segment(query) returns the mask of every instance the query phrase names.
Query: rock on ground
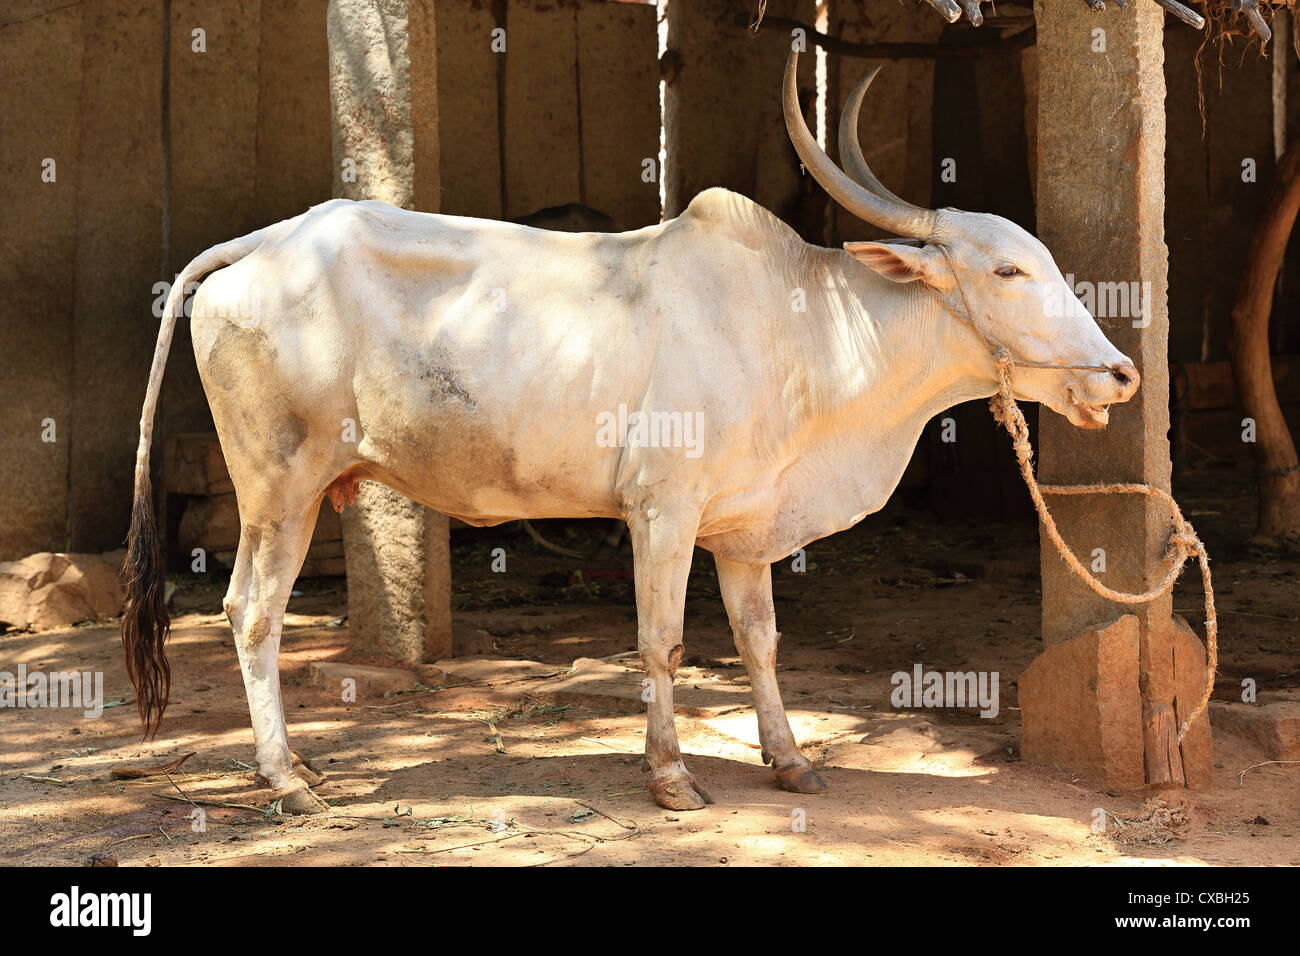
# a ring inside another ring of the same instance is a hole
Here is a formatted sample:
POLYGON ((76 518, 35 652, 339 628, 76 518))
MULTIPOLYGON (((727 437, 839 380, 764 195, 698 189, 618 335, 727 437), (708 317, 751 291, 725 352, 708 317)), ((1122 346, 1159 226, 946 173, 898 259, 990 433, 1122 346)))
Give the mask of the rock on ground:
POLYGON ((311 681, 314 685, 340 691, 345 689, 344 680, 353 680, 357 698, 380 698, 416 689, 417 675, 410 670, 339 662, 315 661, 310 664, 309 670, 311 681))
POLYGON ((26 630, 40 630, 69 626, 83 621, 113 617, 122 612, 125 595, 120 573, 126 552, 119 550, 102 554, 40 552, 16 561, 0 563, 0 622, 26 630))
POLYGON ((1300 759, 1300 699, 1280 699, 1261 702, 1257 704, 1213 702, 1210 706, 1215 724, 1261 745, 1271 760, 1287 761, 1300 759))

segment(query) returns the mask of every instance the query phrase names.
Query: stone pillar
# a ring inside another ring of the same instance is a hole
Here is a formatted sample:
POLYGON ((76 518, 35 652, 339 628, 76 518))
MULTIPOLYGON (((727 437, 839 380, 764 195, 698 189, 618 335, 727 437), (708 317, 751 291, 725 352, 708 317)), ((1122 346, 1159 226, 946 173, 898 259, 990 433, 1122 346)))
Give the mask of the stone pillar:
MULTIPOLYGON (((330 0, 327 19, 332 117, 335 196, 352 199, 380 199, 405 208, 437 212, 438 176, 436 62, 432 0, 330 0), (350 170, 355 169, 355 182, 343 170, 350 170)), ((446 517, 418 505, 385 486, 363 482, 354 508, 345 509, 343 520, 352 646, 414 663, 432 661, 451 654, 448 524, 446 517)))
MULTIPOLYGON (((1039 436, 1040 478, 1044 483, 1139 482, 1170 488, 1167 269, 1164 223, 1165 84, 1163 70, 1163 10, 1154 3, 1140 3, 1107 16, 1095 16, 1085 4, 1036 0, 1039 75, 1038 232, 1065 274, 1096 285, 1098 322, 1110 340, 1137 363, 1144 383, 1132 402, 1112 407, 1107 430, 1079 431, 1058 415, 1043 411, 1039 436), (1112 309, 1122 298, 1106 290, 1141 288, 1141 308, 1112 309)), ((1025 758, 1076 768, 1109 786, 1159 785, 1207 788, 1210 771, 1209 721, 1202 717, 1179 748, 1177 726, 1195 704, 1204 678, 1204 656, 1195 635, 1173 615, 1170 595, 1143 606, 1118 605, 1100 598, 1073 575, 1045 535, 1041 555, 1045 651, 1020 680, 1025 758), (1137 642, 1119 639, 1127 613, 1136 615, 1137 642), (1118 687, 1136 688, 1141 706, 1120 706, 1118 687), (1142 739, 1140 764, 1135 749, 1118 743, 1142 739), (1081 708, 1098 712, 1086 722, 1077 718, 1081 708)), ((1171 525, 1165 508, 1148 498, 1133 496, 1047 497, 1063 534, 1087 566, 1104 559, 1104 583, 1128 592, 1145 590, 1160 578, 1171 525)))

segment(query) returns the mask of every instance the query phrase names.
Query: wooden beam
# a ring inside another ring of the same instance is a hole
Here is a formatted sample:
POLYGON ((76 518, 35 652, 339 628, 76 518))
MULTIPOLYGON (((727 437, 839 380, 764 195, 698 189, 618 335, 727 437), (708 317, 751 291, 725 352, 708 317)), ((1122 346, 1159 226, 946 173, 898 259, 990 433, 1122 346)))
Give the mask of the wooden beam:
POLYGON ((759 28, 789 32, 799 28, 804 31, 809 41, 831 53, 838 55, 874 59, 961 59, 1018 52, 1036 44, 1036 28, 1032 26, 1010 36, 1000 36, 996 40, 976 45, 946 46, 935 43, 907 42, 879 43, 856 43, 821 33, 808 24, 794 19, 778 17, 765 17, 759 28))

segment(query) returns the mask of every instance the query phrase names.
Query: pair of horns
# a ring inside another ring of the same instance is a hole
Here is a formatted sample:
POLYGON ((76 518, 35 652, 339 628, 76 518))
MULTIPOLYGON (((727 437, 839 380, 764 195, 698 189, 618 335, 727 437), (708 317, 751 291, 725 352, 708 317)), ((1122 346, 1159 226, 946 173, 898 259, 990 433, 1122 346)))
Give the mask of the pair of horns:
POLYGON ((867 90, 881 67, 870 70, 859 82, 845 102, 839 125, 839 139, 842 169, 836 165, 818 144, 807 126, 798 102, 797 79, 798 52, 792 50, 785 69, 783 104, 785 121, 790 138, 805 167, 837 203, 862 220, 902 237, 929 241, 935 236, 937 212, 907 203, 886 188, 872 172, 861 150, 857 133, 859 111, 867 90))

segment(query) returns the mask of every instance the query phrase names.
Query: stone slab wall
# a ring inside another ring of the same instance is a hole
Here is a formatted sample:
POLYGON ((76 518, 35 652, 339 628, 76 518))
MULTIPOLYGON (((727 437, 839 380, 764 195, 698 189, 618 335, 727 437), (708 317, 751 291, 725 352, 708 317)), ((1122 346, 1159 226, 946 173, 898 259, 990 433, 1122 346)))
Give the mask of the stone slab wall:
MULTIPOLYGON (((325 0, 170 0, 93 0, 80 4, 34 0, 0 16, 0 74, 10 105, 0 113, 0 287, 7 309, 0 317, 0 448, 0 479, 7 491, 0 513, 0 561, 44 550, 104 551, 121 545, 127 527, 140 406, 158 329, 154 289, 207 247, 299 213, 331 197, 333 173, 325 0), (54 160, 53 182, 42 182, 43 160, 54 160)), ((583 203, 613 216, 622 229, 659 220, 658 184, 641 182, 641 159, 657 155, 659 132, 657 43, 654 6, 602 2, 446 0, 438 3, 437 66, 412 94, 417 103, 445 102, 438 115, 441 158, 416 150, 415 163, 442 162, 442 211, 497 218, 534 212, 529 204, 583 203), (491 52, 491 31, 502 20, 512 41, 505 56, 491 52)), ((213 429, 191 350, 188 325, 176 325, 154 438, 213 429)), ((417 209, 440 205, 416 195, 417 209)))
POLYGON ((634 229, 660 221, 658 178, 643 180, 643 161, 658 159, 660 123, 656 12, 653 5, 585 0, 468 0, 438 6, 437 48, 440 109, 439 134, 442 163, 441 211, 457 215, 517 219, 557 205, 582 204, 611 217, 618 229, 634 229))

